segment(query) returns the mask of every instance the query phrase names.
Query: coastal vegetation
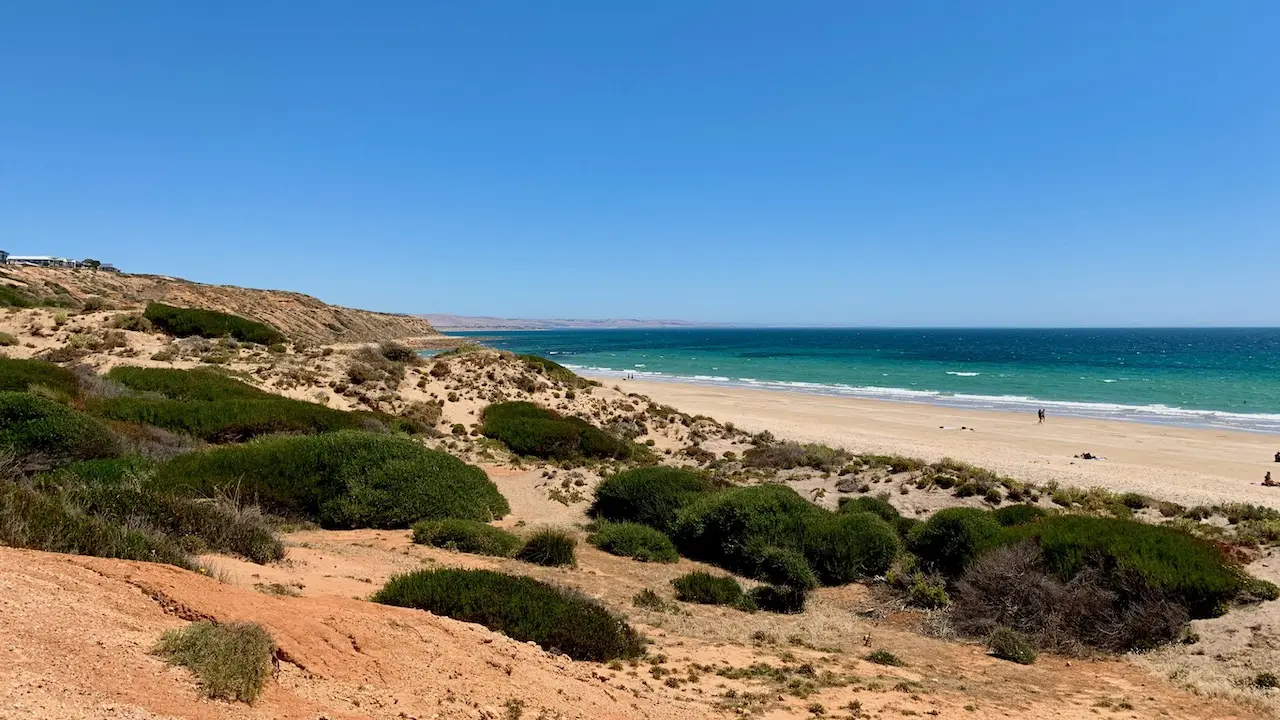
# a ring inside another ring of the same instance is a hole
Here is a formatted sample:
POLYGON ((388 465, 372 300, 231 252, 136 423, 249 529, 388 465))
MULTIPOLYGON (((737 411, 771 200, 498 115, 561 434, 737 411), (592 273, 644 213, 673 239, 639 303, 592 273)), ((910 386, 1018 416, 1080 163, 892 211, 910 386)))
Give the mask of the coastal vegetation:
POLYGON ((628 443, 594 426, 581 418, 564 415, 529 402, 508 402, 490 405, 484 411, 481 431, 485 436, 501 441, 516 454, 556 460, 599 459, 620 459, 628 457, 631 451, 628 443))
POLYGON ((523 545, 517 535, 479 521, 456 518, 448 518, 441 520, 424 520, 413 525, 413 542, 472 554, 502 557, 511 557, 523 545))
POLYGON ((172 493, 207 496, 220 491, 234 490, 256 499, 268 512, 315 521, 328 528, 406 528, 420 520, 452 517, 485 521, 502 517, 510 511, 509 505, 483 471, 443 452, 430 450, 408 438, 357 431, 343 431, 318 435, 275 437, 178 456, 157 469, 153 487, 172 493))
POLYGON ((643 562, 675 563, 680 556, 671 540, 661 532, 646 525, 625 522, 623 523, 604 523, 587 538, 589 543, 610 554, 627 557, 643 562))
POLYGON ((374 602, 423 610, 467 622, 477 623, 522 642, 534 642, 545 649, 561 652, 574 659, 600 662, 637 657, 643 652, 643 639, 628 623, 596 601, 574 592, 557 588, 530 578, 483 570, 438 569, 421 571, 394 577, 372 597, 374 602))
POLYGON ((182 629, 165 632, 153 652, 171 664, 184 666, 194 674, 201 691, 208 698, 251 703, 256 700, 273 671, 276 648, 273 639, 262 627, 254 623, 244 622, 220 624, 200 620, 182 629))
POLYGON ((147 305, 144 316, 154 327, 167 334, 177 337, 187 337, 194 336, 206 338, 230 337, 236 340, 267 346, 285 342, 286 338, 281 332, 264 324, 231 314, 204 309, 176 307, 157 302, 152 302, 147 305))

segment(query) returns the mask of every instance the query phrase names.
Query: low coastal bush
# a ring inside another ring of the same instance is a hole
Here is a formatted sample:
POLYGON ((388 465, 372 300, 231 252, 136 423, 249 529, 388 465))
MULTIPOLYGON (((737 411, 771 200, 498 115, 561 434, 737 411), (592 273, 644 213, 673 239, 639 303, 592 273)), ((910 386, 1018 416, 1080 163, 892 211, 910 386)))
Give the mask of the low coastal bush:
POLYGON ((484 521, 502 517, 510 511, 509 505, 483 471, 443 452, 429 450, 411 439, 356 431, 341 431, 313 436, 275 437, 178 456, 158 467, 153 483, 162 491, 209 497, 220 491, 236 492, 259 503, 267 512, 311 519, 328 528, 405 528, 420 520, 452 517, 484 521))
POLYGON ((106 419, 154 426, 214 443, 242 442, 258 436, 282 433, 315 434, 347 429, 361 429, 369 426, 369 419, 361 414, 342 411, 317 404, 279 396, 265 396, 255 399, 195 400, 191 401, 133 397, 106 398, 90 404, 89 409, 95 414, 106 419))
POLYGON ((596 601, 576 593, 560 589, 532 579, 483 570, 440 569, 420 571, 392 578, 372 599, 383 604, 420 609, 466 622, 477 623, 522 642, 534 642, 547 650, 561 652, 576 660, 604 662, 614 659, 638 657, 643 651, 643 641, 640 635, 621 618, 596 601))
POLYGON ((551 360, 536 355, 524 354, 516 356, 526 367, 553 380, 575 388, 589 387, 595 384, 591 381, 577 375, 567 368, 551 360))
POLYGON ((132 526, 85 514, 56 494, 48 494, 11 482, 0 482, 0 545, 52 552, 172 564, 190 570, 198 569, 195 561, 175 542, 167 537, 141 531, 132 526))
POLYGON ((607 477, 596 486, 594 501, 588 510, 589 517, 615 522, 632 522, 647 525, 666 533, 673 529, 677 513, 697 496, 711 489, 711 484, 703 475, 686 469, 662 466, 653 466, 633 469, 607 477))
POLYGON ((748 596, 751 603, 761 611, 785 614, 801 614, 806 606, 807 594, 802 588, 788 586, 763 585, 753 589, 748 596))
POLYGON ((1220 549, 1211 542, 1176 529, 1123 519, 1063 515, 1043 518, 1034 523, 1010 528, 1000 535, 999 544, 1011 544, 1030 539, 1036 543, 1050 572, 1065 583, 1085 572, 1102 572, 1105 583, 1115 588, 1136 577, 1144 584, 1183 606, 1192 618, 1216 617, 1240 593, 1244 585, 1242 572, 1231 565, 1220 549))
POLYGON ((152 368, 133 366, 118 366, 107 372, 105 378, 136 391, 157 393, 173 400, 204 401, 272 398, 278 397, 221 373, 205 369, 192 369, 152 368))
POLYGON ((748 467, 779 470, 806 467, 822 471, 832 472, 847 464, 853 456, 846 451, 818 444, 803 444, 791 442, 776 442, 748 448, 743 455, 743 464, 748 467))
POLYGON ((672 580, 677 600, 702 604, 721 605, 733 605, 741 603, 744 595, 741 585, 733 577, 716 575, 703 571, 694 571, 672 580))
POLYGON ((821 514, 809 520, 804 541, 804 555, 823 585, 842 585, 863 578, 883 575, 889 568, 901 546, 896 529, 876 514, 866 512, 849 514, 821 514))
POLYGON ((121 443, 103 424, 89 416, 44 398, 21 392, 0 392, 0 447, 7 447, 19 458, 36 455, 53 464, 64 464, 72 461, 114 457, 121 454, 121 443))
POLYGON ((514 534, 478 521, 453 518, 439 520, 421 521, 413 525, 413 542, 473 554, 503 557, 511 557, 521 546, 521 539, 514 534))
POLYGON ((267 345, 285 342, 285 336, 277 330, 264 324, 234 315, 210 310, 175 307, 152 301, 145 310, 144 317, 160 330, 170 335, 181 337, 197 336, 207 338, 219 338, 229 336, 239 341, 267 345))
POLYGON ((844 497, 840 498, 838 506, 838 513, 858 513, 867 512, 872 513, 892 524, 897 522, 901 516, 899 512, 887 501, 877 497, 863 496, 854 498, 844 497))
POLYGON ((816 588, 819 584, 818 579, 804 555, 794 550, 770 546, 758 550, 754 578, 776 586, 795 588, 805 591, 816 588))
POLYGON ((254 623, 244 622, 221 624, 201 620, 179 630, 165 632, 153 652, 166 659, 170 664, 183 666, 192 671, 203 694, 209 698, 252 703, 259 695, 266 682, 272 675, 276 648, 273 639, 262 627, 254 623))
POLYGON ((1038 655, 1035 645, 1029 637, 1015 630, 1001 627, 996 629, 988 638, 988 646, 993 656, 1020 664, 1029 665, 1034 663, 1038 655))
POLYGON ((79 386, 75 372, 46 361, 29 359, 0 358, 0 392, 26 392, 35 387, 47 388, 68 397, 75 397, 79 391, 79 386))
POLYGON ((534 532, 525 542, 516 554, 516 559, 534 564, 551 567, 564 566, 572 566, 576 564, 576 540, 572 534, 563 530, 548 528, 534 532))
POLYGON ((489 405, 484 411, 481 432, 487 437, 501 441, 515 453, 548 459, 571 460, 583 458, 620 459, 630 456, 630 444, 576 417, 566 416, 528 402, 508 402, 489 405))
POLYGON ((588 542, 604 551, 614 555, 629 557, 642 562, 674 563, 678 561, 679 557, 674 545, 668 537, 654 528, 636 523, 607 523, 588 537, 588 542))
POLYGON ((971 508, 948 508, 935 513, 913 535, 910 549, 918 556, 925 567, 949 577, 957 577, 1001 531, 1001 526, 988 512, 971 508))
POLYGON ((282 559, 286 553, 283 544, 266 520, 256 508, 242 506, 226 496, 207 499, 172 496, 128 486, 66 482, 67 475, 63 475, 63 483, 54 497, 97 519, 143 530, 152 535, 165 537, 192 554, 216 552, 238 555, 260 564, 282 559))
POLYGON ((679 513, 675 526, 674 536, 681 553, 745 575, 755 572, 755 559, 752 550, 772 546, 793 549, 802 549, 807 524, 811 518, 825 512, 810 503, 789 488, 777 484, 733 488, 700 496, 679 513))
POLYGON ((904 667, 907 663, 894 654, 881 648, 870 653, 864 658, 869 662, 880 665, 896 667, 904 667))
POLYGON ((992 517, 1001 525, 1007 527, 1031 523, 1048 514, 1044 509, 1033 505, 1023 504, 1015 504, 1006 506, 992 511, 992 517))

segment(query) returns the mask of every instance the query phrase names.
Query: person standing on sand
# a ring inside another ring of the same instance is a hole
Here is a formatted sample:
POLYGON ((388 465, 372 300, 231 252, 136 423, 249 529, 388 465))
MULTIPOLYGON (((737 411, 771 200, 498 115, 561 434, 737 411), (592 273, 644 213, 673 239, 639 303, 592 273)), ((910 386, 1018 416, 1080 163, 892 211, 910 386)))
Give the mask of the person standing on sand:
POLYGON ((1038 410, 1038 423, 1042 425, 1045 421, 1046 414, 1044 409, 1042 408, 1038 410))

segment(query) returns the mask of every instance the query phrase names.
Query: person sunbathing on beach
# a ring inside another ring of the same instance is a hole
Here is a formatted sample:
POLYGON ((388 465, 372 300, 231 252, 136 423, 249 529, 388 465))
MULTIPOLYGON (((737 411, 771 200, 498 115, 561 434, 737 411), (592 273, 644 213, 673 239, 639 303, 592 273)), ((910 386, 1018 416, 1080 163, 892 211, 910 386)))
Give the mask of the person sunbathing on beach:
POLYGON ((1280 463, 1280 452, 1275 453, 1275 462, 1280 463))
POLYGON ((1273 487, 1279 484, 1272 480, 1271 473, 1268 471, 1265 475, 1263 480, 1262 485, 1270 487, 1273 487))

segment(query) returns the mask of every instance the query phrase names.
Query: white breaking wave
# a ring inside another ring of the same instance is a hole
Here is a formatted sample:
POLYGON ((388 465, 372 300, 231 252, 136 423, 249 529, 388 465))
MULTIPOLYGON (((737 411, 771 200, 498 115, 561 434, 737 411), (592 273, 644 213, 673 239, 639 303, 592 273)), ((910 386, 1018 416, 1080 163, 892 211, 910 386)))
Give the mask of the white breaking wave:
POLYGON ((1047 400, 1017 395, 984 395, 900 388, 817 383, 798 381, 774 381, 706 375, 682 376, 653 371, 633 371, 602 367, 567 365, 570 369, 606 377, 622 377, 629 374, 642 379, 775 390, 832 396, 923 403, 954 407, 1033 413, 1041 407, 1053 414, 1093 419, 1124 420, 1153 424, 1216 428, 1280 434, 1280 414, 1255 414, 1170 407, 1162 404, 1132 405, 1113 403, 1047 400))
POLYGON ((978 376, 982 373, 978 372, 970 372, 950 371, 946 371, 946 374, 954 376, 965 377, 973 377, 978 376))

